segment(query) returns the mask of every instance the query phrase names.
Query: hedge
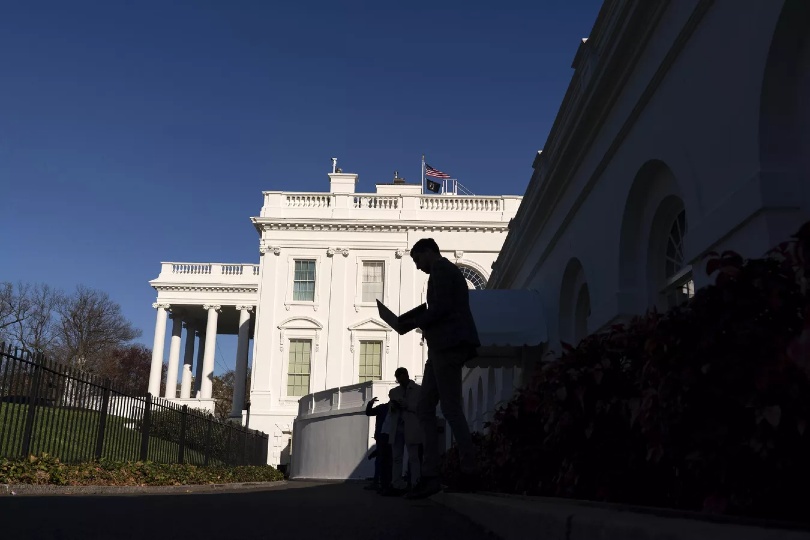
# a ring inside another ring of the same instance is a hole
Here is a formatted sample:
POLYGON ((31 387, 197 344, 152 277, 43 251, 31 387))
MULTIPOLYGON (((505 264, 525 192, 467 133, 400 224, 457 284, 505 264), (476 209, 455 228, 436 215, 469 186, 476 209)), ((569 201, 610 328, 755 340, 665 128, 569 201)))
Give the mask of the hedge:
MULTIPOLYGON (((804 493, 810 482, 810 437, 806 430, 810 412, 810 221, 791 238, 760 259, 745 260, 733 251, 711 255, 706 272, 716 277, 714 284, 701 289, 687 303, 661 314, 654 311, 586 338, 575 347, 566 344, 556 361, 541 364, 512 400, 496 411, 484 434, 476 436, 485 488, 506 492, 666 507, 725 514, 808 521, 804 493)), ((457 452, 448 452, 443 471, 450 478, 458 473, 457 452)))

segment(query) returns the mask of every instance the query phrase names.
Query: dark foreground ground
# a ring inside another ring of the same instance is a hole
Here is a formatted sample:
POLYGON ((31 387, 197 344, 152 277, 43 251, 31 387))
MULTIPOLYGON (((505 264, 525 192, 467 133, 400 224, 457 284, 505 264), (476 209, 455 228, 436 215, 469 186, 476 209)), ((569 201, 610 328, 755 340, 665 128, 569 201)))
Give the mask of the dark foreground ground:
POLYGON ((355 483, 290 482, 285 485, 264 489, 243 489, 231 492, 144 495, 140 494, 93 496, 84 495, 10 496, 0 497, 0 537, 7 539, 173 539, 296 539, 387 539, 416 539, 421 540, 462 538, 468 540, 492 538, 465 518, 429 500, 417 501, 381 497, 355 483))

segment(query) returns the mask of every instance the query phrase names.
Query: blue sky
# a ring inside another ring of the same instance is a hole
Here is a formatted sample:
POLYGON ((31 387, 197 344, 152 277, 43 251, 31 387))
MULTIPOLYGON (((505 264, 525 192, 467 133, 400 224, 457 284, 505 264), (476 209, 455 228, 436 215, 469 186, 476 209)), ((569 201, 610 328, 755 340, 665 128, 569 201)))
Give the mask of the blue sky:
MULTIPOLYGON (((0 10, 0 191, 4 195, 0 212, 0 281, 42 282, 71 291, 79 283, 108 292, 143 335, 141 342, 152 345, 155 315, 151 305, 156 295, 147 282, 158 275, 161 261, 258 262, 258 237, 248 218, 259 214, 262 190, 327 191, 332 155, 344 171, 359 173, 358 191, 373 192, 375 182, 390 182, 395 170, 410 181, 419 181, 422 153, 432 166, 452 174, 476 194, 524 194, 536 151, 542 148, 572 74, 570 66, 580 39, 588 36, 602 2, 595 0, 376 2, 150 1, 96 0, 6 2, 0 10)), ((217 356, 217 373, 233 365, 234 339, 224 338, 217 356)))

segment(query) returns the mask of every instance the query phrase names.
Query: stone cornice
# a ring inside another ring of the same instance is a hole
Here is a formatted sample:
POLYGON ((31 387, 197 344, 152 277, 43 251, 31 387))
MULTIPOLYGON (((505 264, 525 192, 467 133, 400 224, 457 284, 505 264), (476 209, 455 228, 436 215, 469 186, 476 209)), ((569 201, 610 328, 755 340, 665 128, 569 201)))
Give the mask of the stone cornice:
POLYGON ((266 230, 340 231, 351 232, 388 232, 421 231, 429 232, 436 231, 467 232, 499 232, 508 230, 508 222, 482 222, 478 223, 462 222, 345 222, 331 222, 323 220, 302 220, 290 221, 267 218, 254 218, 256 224, 261 226, 266 230))
POLYGON ((261 255, 263 255, 269 252, 273 252, 276 256, 280 255, 281 249, 279 246, 260 245, 259 250, 261 255))
MULTIPOLYGON (((192 292, 215 293, 258 293, 258 284, 254 286, 250 285, 227 286, 215 285, 210 286, 199 284, 152 284, 153 288, 160 292, 192 292)), ((168 304, 164 304, 168 310, 168 304)))
POLYGON ((328 257, 332 257, 337 254, 341 254, 345 257, 348 257, 349 253, 349 248, 344 248, 336 247, 334 248, 328 248, 327 251, 327 255, 328 257))

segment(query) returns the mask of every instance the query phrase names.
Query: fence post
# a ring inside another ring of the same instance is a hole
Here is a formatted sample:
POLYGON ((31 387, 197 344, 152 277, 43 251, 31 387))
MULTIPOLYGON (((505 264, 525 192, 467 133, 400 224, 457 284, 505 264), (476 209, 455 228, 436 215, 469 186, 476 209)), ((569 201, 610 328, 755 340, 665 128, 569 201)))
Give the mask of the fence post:
POLYGON ((249 465, 258 465, 257 453, 258 447, 257 443, 258 439, 256 432, 254 431, 251 435, 251 450, 250 454, 251 456, 249 465))
POLYGON ((248 430, 244 430, 243 435, 243 441, 242 454, 241 465, 247 465, 247 456, 249 436, 250 435, 248 430))
POLYGON ((140 461, 146 461, 148 457, 149 440, 151 424, 151 411, 153 398, 151 394, 146 394, 142 425, 142 435, 140 453, 140 461))
POLYGON ((231 442, 232 434, 233 430, 231 425, 229 423, 227 432, 226 451, 225 449, 226 463, 229 465, 233 465, 231 458, 231 442))
POLYGON ((104 439, 108 412, 111 388, 111 382, 109 378, 105 378, 103 384, 103 391, 102 404, 100 414, 95 454, 96 459, 100 460, 102 456, 104 439))
POLYGON ((204 460, 204 466, 208 466, 211 451, 212 425, 212 421, 213 415, 209 414, 207 420, 206 446, 204 460))
POLYGON ((186 437, 187 415, 188 408, 187 404, 182 406, 181 427, 178 455, 178 464, 184 464, 185 439, 186 437))
POLYGON ((34 373, 31 382, 28 399, 28 407, 22 443, 22 456, 26 458, 29 454, 31 446, 31 440, 33 436, 33 428, 39 397, 39 391, 41 376, 41 363, 44 359, 39 355, 34 355, 32 362, 34 373))

